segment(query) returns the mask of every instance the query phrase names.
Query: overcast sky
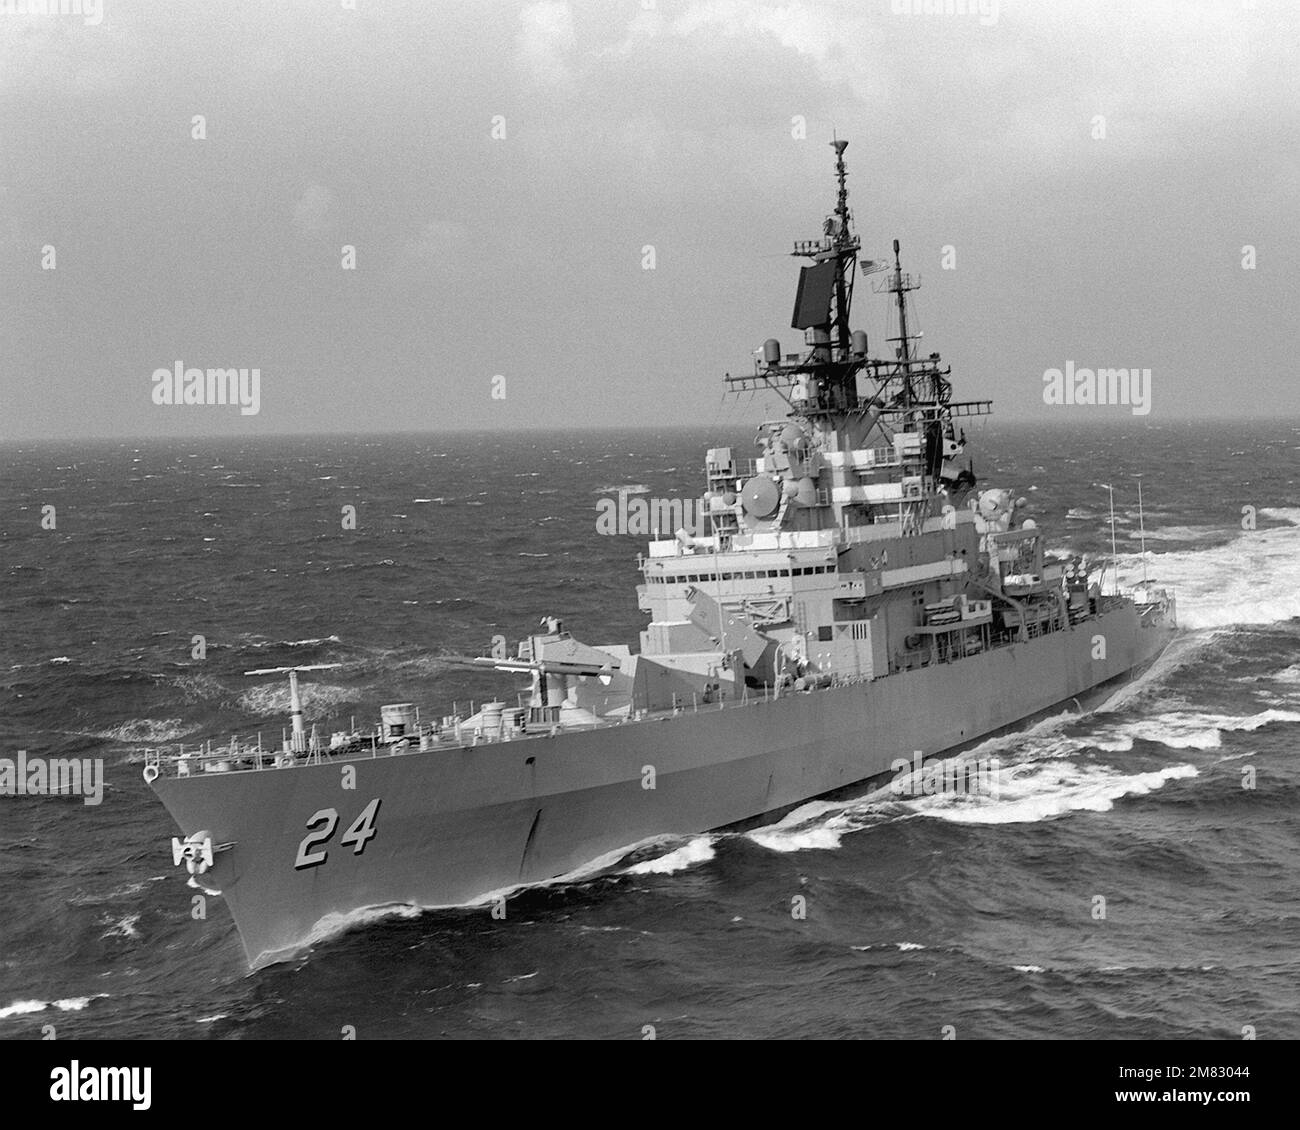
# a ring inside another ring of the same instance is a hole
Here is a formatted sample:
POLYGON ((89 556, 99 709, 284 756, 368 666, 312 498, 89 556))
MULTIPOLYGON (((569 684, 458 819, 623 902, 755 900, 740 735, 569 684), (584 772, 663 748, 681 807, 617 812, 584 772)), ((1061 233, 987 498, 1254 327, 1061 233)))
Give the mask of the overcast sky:
MULTIPOLYGON (((171 0, 103 0, 103 16, 0 13, 0 438, 706 423, 718 418, 723 372, 745 372, 768 335, 792 352, 803 336, 789 327, 797 269, 790 242, 817 237, 834 198, 830 136, 849 138, 850 201, 866 257, 883 257, 895 236, 924 286, 915 298, 926 345, 952 364, 958 397, 993 399, 1000 416, 1093 420, 1131 410, 1045 406, 1043 372, 1066 365, 1152 369, 1151 420, 1225 413, 1300 414, 1297 217, 1299 15, 1293 0, 1002 0, 969 14, 925 14, 923 0, 809 0, 545 0, 541 3, 344 0, 178 3, 171 0), (260 409, 153 403, 154 370, 185 366, 259 368, 260 409), (344 245, 355 247, 355 270, 342 269, 344 245)), ((883 340, 883 299, 861 288, 854 323, 883 340)))

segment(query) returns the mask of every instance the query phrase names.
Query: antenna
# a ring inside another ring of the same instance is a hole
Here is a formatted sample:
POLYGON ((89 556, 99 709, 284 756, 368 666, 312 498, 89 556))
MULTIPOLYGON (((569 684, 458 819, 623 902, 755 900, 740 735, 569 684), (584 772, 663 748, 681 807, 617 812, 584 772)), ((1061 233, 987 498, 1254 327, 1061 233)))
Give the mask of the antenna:
POLYGON ((833 136, 831 144, 836 156, 836 173, 838 189, 835 215, 837 219, 833 243, 836 253, 834 292, 835 296, 835 315, 834 319, 836 342, 841 358, 848 355, 850 336, 849 318, 852 295, 852 279, 856 269, 856 256, 860 243, 850 230, 851 216, 848 206, 847 171, 843 155, 849 141, 833 136))
POLYGON ((844 152, 848 145, 848 141, 835 138, 830 144, 836 152, 836 173, 838 185, 837 205, 835 211, 841 222, 840 231, 846 237, 848 232, 849 214, 847 204, 848 191, 846 185, 847 172, 843 156, 844 152))
POLYGON ((1110 498, 1110 520, 1112 551, 1113 578, 1113 592, 1117 595, 1119 591, 1117 558, 1114 503, 1113 496, 1113 486, 1109 484, 1100 484, 1108 490, 1110 498))
POLYGON ((1147 563, 1145 545, 1145 535, 1141 475, 1137 475, 1138 488, 1140 540, 1143 568, 1143 585, 1147 585, 1147 563))
POLYGON ((291 717, 293 736, 291 748, 296 752, 301 752, 307 748, 307 743, 298 683, 298 672, 329 669, 341 667, 340 663, 294 666, 286 666, 245 671, 245 675, 259 675, 285 673, 289 673, 291 717))
POLYGON ((895 264, 894 287, 896 294, 899 317, 899 331, 902 354, 904 402, 909 408, 912 402, 911 357, 903 274, 901 270, 900 251, 900 243, 898 239, 893 239, 893 248, 895 264))

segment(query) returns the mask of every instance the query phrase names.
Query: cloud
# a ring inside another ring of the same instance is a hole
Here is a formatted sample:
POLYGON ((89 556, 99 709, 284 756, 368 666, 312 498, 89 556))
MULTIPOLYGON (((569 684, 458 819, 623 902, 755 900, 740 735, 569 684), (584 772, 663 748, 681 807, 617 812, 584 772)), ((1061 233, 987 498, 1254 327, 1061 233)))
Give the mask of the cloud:
MULTIPOLYGON (((658 76, 693 105, 708 106, 710 93, 727 92, 714 117, 732 130, 808 115, 810 132, 838 130, 868 142, 878 154, 911 153, 899 175, 913 180, 909 188, 930 183, 948 155, 974 152, 992 159, 962 177, 999 190, 1066 165, 1092 170, 1099 156, 1132 162, 1184 152, 1192 138, 1223 128, 1251 99, 1295 120, 1287 97, 1287 43, 1294 41, 1298 13, 1288 5, 1247 9, 1237 0, 1192 5, 1174 0, 1147 0, 1139 6, 1098 6, 1094 0, 1053 0, 1052 4, 1000 0, 998 20, 990 26, 973 16, 897 14, 887 1, 857 5, 835 0, 696 0, 635 13, 625 19, 615 44, 602 48, 584 35, 567 57, 575 76, 600 83, 598 104, 626 120, 659 113, 658 105, 642 95, 658 76), (1103 150, 1092 145, 1090 129, 1095 114, 1106 116, 1109 137, 1103 150), (914 138, 925 135, 929 150, 917 153, 914 138)), ((680 120, 664 124, 680 133, 680 120)))
POLYGON ((691 8, 671 24, 672 33, 681 37, 715 40, 720 36, 744 39, 767 37, 798 54, 821 60, 826 58, 837 35, 837 16, 829 9, 819 10, 804 4, 764 5, 741 0, 708 0, 691 8))
POLYGON ((520 29, 517 44, 517 57, 527 72, 538 81, 555 84, 566 84, 572 79, 568 58, 576 43, 572 13, 568 3, 563 0, 541 0, 524 7, 520 13, 520 29))

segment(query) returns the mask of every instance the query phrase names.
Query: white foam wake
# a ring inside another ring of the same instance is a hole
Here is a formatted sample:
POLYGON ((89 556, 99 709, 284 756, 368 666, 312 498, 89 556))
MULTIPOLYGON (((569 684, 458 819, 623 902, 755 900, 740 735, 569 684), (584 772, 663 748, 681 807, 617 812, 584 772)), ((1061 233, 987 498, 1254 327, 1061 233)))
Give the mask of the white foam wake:
POLYGON ((860 800, 849 806, 827 806, 839 808, 833 815, 804 811, 814 806, 807 806, 791 814, 779 823, 752 831, 747 834, 751 841, 769 850, 785 853, 806 850, 833 850, 839 847, 844 835, 861 829, 869 825, 872 805, 860 800), (797 816, 797 823, 787 823, 797 816))
POLYGON ((1042 748, 1035 750, 1036 760, 1015 762, 993 771, 994 788, 987 794, 944 794, 912 798, 894 796, 887 788, 841 804, 819 803, 803 806, 775 825, 748 833, 750 840, 772 851, 835 850, 845 835, 884 823, 922 816, 969 824, 1006 824, 1038 822, 1077 811, 1108 812, 1120 797, 1146 795, 1170 781, 1198 776, 1198 771, 1193 765, 1179 765, 1145 773, 1125 774, 1107 767, 1063 761, 1062 753, 1075 752, 1096 742, 1084 739, 1052 739, 1046 759, 1041 759, 1042 748))
POLYGON ((1079 811, 1106 812, 1123 796, 1144 796, 1163 787, 1168 781, 1197 777, 1198 771, 1193 765, 1180 765, 1149 772, 1126 775, 1104 767, 1053 761, 1012 766, 998 771, 996 796, 974 795, 939 795, 903 802, 919 815, 967 824, 998 824, 1033 823, 1079 811))
MULTIPOLYGON (((1259 516, 1289 524, 1246 532, 1226 545, 1200 550, 1181 550, 1148 556, 1148 568, 1155 578, 1176 590, 1180 625, 1191 629, 1280 622, 1300 616, 1300 508, 1260 508, 1259 516)), ((1121 583, 1131 584, 1142 578, 1141 555, 1120 556, 1121 583)))
POLYGON ((1300 663, 1291 665, 1268 678, 1276 682, 1291 685, 1300 685, 1300 663))
POLYGON ((712 837, 708 836, 698 836, 681 847, 665 855, 635 864, 626 869, 626 874, 670 874, 684 870, 699 863, 706 862, 714 858, 715 854, 712 837))
POLYGON ((7 1007, 0 1008, 0 1019, 7 1019, 12 1017, 41 1012, 51 1008, 63 1011, 82 1011, 95 999, 107 998, 108 994, 101 994, 85 997, 69 998, 52 1001, 34 1000, 16 1001, 7 1007))
POLYGON ((1213 749, 1221 747, 1223 732, 1252 732, 1272 723, 1300 723, 1300 712, 1271 708, 1248 716, 1235 716, 1201 712, 1166 712, 1152 717, 1115 725, 1102 726, 1086 743, 1111 752, 1123 752, 1132 749, 1134 738, 1158 743, 1174 749, 1213 749))
MULTIPOLYGON (((889 784, 872 791, 843 801, 816 801, 800 806, 778 822, 746 833, 751 841, 769 850, 786 853, 804 850, 834 850, 840 846, 843 836, 892 819, 909 818, 918 813, 900 808, 901 797, 893 792, 889 784)), ((1078 715, 1067 712, 1041 720, 1028 728, 987 739, 953 760, 958 762, 1024 759, 1027 752, 1035 759, 1063 758, 1080 752, 1087 743, 1059 734, 1063 727, 1078 720, 1078 715)), ((927 770, 936 763, 928 761, 927 770)))

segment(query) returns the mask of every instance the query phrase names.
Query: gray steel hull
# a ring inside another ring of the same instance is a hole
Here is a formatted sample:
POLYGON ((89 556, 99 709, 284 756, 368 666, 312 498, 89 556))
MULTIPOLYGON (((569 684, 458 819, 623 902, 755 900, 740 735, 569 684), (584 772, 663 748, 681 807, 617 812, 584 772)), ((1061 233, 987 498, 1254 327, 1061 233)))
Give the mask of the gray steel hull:
POLYGON ((1141 627, 1130 605, 1069 629, 965 659, 861 683, 611 727, 499 743, 287 768, 158 778, 152 785, 185 834, 207 831, 215 845, 231 842, 202 881, 223 891, 253 968, 283 959, 361 909, 402 904, 425 908, 468 904, 518 885, 547 881, 656 835, 693 833, 773 819, 803 802, 888 773, 894 759, 952 751, 1098 691, 1148 665, 1172 638, 1172 627, 1141 627), (326 808, 337 811, 338 823, 322 864, 295 868, 310 818, 326 808), (375 797, 380 800, 372 837, 359 855, 339 842, 342 833, 375 797), (1093 659, 1094 638, 1105 636, 1107 658, 1093 659), (343 789, 344 766, 355 767, 355 790, 343 789), (646 788, 647 766, 654 769, 654 788, 646 788))

